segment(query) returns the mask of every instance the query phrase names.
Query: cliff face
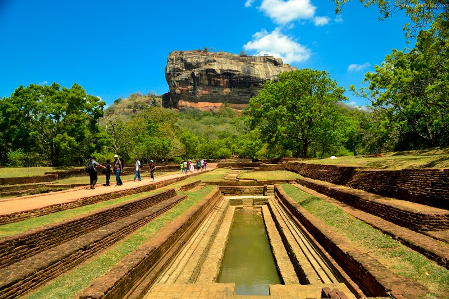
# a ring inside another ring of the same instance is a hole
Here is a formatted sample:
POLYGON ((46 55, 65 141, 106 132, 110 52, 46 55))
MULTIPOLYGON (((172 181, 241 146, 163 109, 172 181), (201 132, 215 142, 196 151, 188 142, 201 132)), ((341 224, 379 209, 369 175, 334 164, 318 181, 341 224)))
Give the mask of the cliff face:
POLYGON ((177 108, 185 106, 190 107, 206 108, 217 107, 225 102, 230 104, 233 108, 242 109, 249 103, 249 99, 257 94, 262 88, 266 80, 276 80, 279 73, 297 69, 283 63, 281 59, 268 56, 241 56, 223 52, 213 53, 199 50, 197 51, 175 51, 170 53, 167 62, 165 73, 170 92, 163 97, 164 106, 177 108))

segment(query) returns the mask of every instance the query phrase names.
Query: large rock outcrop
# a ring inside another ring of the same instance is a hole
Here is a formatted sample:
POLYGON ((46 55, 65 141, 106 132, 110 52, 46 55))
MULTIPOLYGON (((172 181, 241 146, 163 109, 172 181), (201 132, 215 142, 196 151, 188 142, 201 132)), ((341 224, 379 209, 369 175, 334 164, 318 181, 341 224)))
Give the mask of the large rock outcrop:
POLYGON ((250 56, 219 52, 197 51, 174 51, 169 54, 165 71, 166 79, 170 89, 169 93, 165 94, 163 100, 164 106, 177 108, 184 107, 211 108, 220 106, 224 103, 228 103, 232 108, 243 109, 249 102, 250 98, 256 95, 260 91, 267 80, 276 80, 279 73, 294 70, 295 68, 283 63, 281 59, 270 56, 250 56))

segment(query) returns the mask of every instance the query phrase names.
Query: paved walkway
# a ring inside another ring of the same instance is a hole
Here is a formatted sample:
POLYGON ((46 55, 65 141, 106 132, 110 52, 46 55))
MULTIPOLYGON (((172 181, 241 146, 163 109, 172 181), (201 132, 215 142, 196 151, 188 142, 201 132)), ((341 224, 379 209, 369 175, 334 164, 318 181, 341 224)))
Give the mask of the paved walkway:
MULTIPOLYGON (((184 176, 190 176, 198 172, 193 173, 183 174, 180 173, 159 176, 155 175, 155 182, 150 178, 143 178, 142 181, 124 181, 124 185, 118 186, 114 185, 108 186, 97 185, 95 189, 89 189, 89 185, 82 187, 78 187, 62 191, 19 197, 9 198, 0 200, 0 216, 13 214, 19 212, 23 212, 59 204, 64 204, 77 201, 83 198, 105 194, 115 193, 118 190, 128 190, 147 185, 154 184, 161 181, 184 176)), ((208 163, 208 170, 214 169, 217 165, 214 163, 208 163)), ((87 183, 90 177, 86 176, 86 181, 87 183)), ((110 180, 114 180, 113 176, 110 180)))

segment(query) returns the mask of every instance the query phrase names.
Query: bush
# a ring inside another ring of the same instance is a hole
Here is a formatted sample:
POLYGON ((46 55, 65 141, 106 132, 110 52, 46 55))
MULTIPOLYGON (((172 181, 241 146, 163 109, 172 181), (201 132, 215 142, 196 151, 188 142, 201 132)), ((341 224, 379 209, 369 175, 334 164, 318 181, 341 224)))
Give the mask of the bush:
POLYGON ((15 167, 22 167, 27 166, 28 162, 27 155, 28 154, 24 153, 23 149, 19 149, 17 150, 8 152, 7 154, 8 158, 8 166, 15 167))

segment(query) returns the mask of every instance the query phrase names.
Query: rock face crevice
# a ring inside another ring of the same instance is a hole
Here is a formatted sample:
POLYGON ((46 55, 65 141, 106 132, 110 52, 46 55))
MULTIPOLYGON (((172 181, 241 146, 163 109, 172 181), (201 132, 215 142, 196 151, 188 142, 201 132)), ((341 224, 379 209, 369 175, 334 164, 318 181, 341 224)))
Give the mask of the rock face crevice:
POLYGON ((171 91, 163 96, 163 106, 176 108, 185 107, 197 107, 201 108, 218 107, 225 103, 236 109, 242 109, 249 103, 249 99, 254 96, 260 91, 267 80, 277 80, 277 76, 282 72, 295 70, 295 68, 283 63, 281 59, 270 56, 254 56, 238 55, 222 52, 212 52, 198 50, 194 51, 174 51, 169 54, 165 71, 166 80, 171 91))

